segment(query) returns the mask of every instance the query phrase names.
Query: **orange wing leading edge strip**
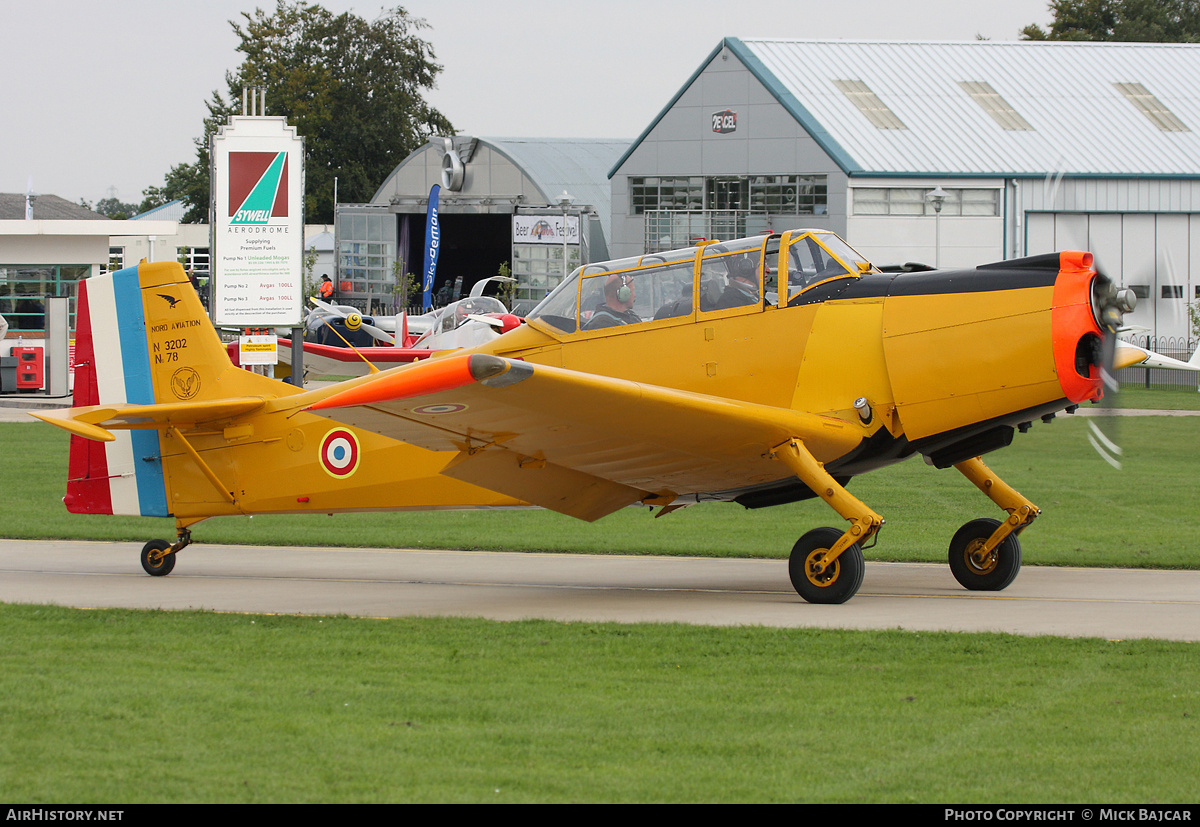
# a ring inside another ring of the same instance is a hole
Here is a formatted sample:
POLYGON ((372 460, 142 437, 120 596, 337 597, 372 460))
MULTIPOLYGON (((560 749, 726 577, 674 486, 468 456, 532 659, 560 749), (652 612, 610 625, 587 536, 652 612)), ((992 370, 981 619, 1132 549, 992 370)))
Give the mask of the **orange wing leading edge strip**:
POLYGON ((334 394, 309 406, 306 410, 317 410, 375 404, 390 401, 418 397, 454 389, 475 382, 485 382, 509 371, 514 365, 507 360, 487 355, 473 354, 447 357, 420 362, 382 374, 371 380, 334 394))

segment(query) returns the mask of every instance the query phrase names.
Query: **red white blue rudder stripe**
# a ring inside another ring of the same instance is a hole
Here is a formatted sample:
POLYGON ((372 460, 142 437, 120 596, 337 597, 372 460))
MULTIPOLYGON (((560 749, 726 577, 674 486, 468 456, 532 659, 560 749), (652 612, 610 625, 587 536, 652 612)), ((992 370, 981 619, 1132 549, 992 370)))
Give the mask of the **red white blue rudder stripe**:
MULTIPOLYGON (((138 267, 131 267, 103 276, 93 277, 80 284, 77 318, 76 379, 74 405, 154 404, 154 397, 147 332, 138 267)), ((115 430, 113 442, 96 443, 72 436, 67 503, 68 510, 77 513, 104 513, 147 516, 169 516, 158 431, 153 429, 115 430)))

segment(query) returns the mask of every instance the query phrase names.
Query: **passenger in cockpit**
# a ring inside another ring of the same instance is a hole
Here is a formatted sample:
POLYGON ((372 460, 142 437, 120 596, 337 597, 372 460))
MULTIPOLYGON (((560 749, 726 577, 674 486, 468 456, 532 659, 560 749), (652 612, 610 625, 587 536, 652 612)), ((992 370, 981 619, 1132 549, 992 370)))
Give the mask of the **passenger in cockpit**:
POLYGON ((725 309, 745 306, 757 302, 759 298, 758 275, 758 269, 749 256, 738 256, 728 260, 729 280, 714 309, 725 309))
POLYGON ((607 277, 603 289, 604 302, 597 307, 588 322, 583 326, 583 330, 595 330, 615 326, 640 323, 642 319, 632 310, 636 296, 633 277, 625 275, 614 274, 607 277))
POLYGON ((689 281, 681 285, 681 296, 676 299, 665 304, 659 308, 654 317, 655 321, 665 319, 688 315, 692 312, 692 285, 689 281))

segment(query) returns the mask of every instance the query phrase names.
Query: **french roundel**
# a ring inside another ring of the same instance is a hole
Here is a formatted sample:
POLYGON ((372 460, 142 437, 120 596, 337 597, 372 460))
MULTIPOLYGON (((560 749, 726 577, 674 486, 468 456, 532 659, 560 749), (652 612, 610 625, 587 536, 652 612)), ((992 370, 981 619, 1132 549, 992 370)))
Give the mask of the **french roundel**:
POLYGON ((321 443, 320 450, 320 462, 325 471, 335 478, 342 479, 351 476, 358 468, 361 456, 361 451, 357 438, 352 431, 344 428, 335 428, 326 434, 321 443))

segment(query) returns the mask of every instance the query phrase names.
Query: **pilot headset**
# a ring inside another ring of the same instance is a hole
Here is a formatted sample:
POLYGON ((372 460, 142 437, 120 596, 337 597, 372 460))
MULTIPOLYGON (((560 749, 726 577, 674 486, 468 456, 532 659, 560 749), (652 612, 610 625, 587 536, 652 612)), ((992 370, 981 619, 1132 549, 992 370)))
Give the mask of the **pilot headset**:
POLYGON ((629 285, 630 280, 626 275, 620 276, 621 281, 621 285, 616 292, 616 298, 619 303, 624 304, 629 302, 632 296, 632 291, 629 285))

